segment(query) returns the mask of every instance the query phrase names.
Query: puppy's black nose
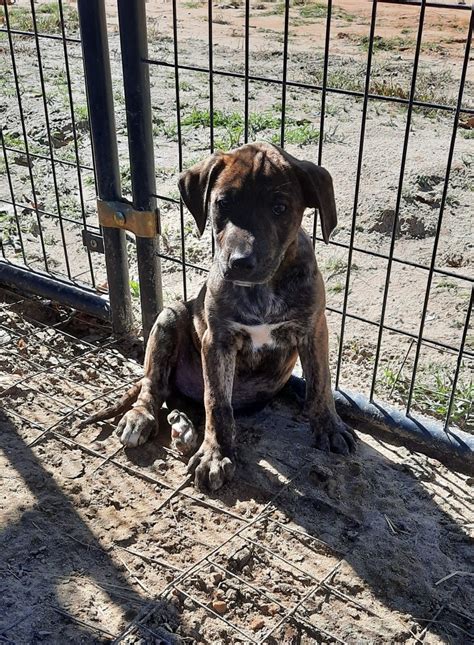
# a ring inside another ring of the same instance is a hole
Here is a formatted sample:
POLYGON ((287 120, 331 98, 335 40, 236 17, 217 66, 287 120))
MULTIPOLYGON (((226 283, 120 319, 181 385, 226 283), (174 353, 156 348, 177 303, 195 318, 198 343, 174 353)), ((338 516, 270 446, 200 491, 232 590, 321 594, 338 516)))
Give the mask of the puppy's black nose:
POLYGON ((256 264, 256 259, 254 253, 244 254, 237 252, 233 252, 229 258, 228 263, 229 269, 233 270, 250 271, 255 268, 256 264))

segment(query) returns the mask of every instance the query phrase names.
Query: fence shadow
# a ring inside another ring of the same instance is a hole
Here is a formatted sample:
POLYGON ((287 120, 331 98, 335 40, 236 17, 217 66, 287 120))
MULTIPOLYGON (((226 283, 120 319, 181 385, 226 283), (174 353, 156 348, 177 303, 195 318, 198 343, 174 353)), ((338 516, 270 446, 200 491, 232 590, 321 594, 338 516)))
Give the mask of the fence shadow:
MULTIPOLYGON (((87 601, 80 583, 74 588, 74 576, 85 578, 97 586, 97 593, 105 593, 112 605, 114 615, 122 629, 151 602, 152 598, 139 594, 75 509, 69 498, 21 437, 13 421, 0 409, 0 446, 11 467, 3 471, 2 479, 19 480, 14 493, 7 494, 0 536, 0 547, 2 554, 2 575, 0 640, 7 642, 34 642, 39 639, 67 642, 110 642, 117 633, 112 633, 99 623, 95 626, 93 618, 78 618, 68 607, 68 601, 78 604, 87 601), (60 591, 61 582, 67 582, 68 598, 64 598, 60 591)), ((155 606, 165 612, 170 624, 178 625, 177 615, 173 607, 161 602, 155 606)), ((163 634, 163 642, 174 642, 171 634, 163 634)))
MULTIPOLYGON (((234 481, 210 497, 218 499, 231 509, 239 502, 274 500, 272 506, 311 536, 326 543, 329 548, 342 555, 353 572, 353 582, 344 588, 347 594, 357 596, 357 588, 364 589, 388 610, 384 617, 387 621, 398 612, 413 617, 413 628, 418 617, 421 630, 440 608, 456 601, 467 614, 466 601, 474 592, 474 585, 470 578, 453 578, 440 585, 434 584, 454 571, 468 571, 472 545, 462 527, 436 502, 424 483, 434 479, 435 473, 426 459, 416 472, 416 462, 390 458, 390 448, 384 453, 361 439, 356 455, 348 458, 326 454, 312 448, 309 428, 301 414, 298 403, 286 396, 256 414, 238 417, 238 467, 234 481), (281 488, 285 478, 294 480, 289 486, 281 488)), ((148 465, 162 456, 163 437, 154 437, 152 441, 139 448, 126 451, 129 459, 137 465, 148 465)), ((466 633, 440 618, 429 625, 429 632, 443 638, 463 638, 466 633)), ((457 515, 463 517, 462 506, 458 506, 457 515)), ((470 511, 465 507, 466 524, 470 511)), ((453 491, 446 488, 446 498, 453 491)), ((392 446, 394 457, 398 449, 392 446)))

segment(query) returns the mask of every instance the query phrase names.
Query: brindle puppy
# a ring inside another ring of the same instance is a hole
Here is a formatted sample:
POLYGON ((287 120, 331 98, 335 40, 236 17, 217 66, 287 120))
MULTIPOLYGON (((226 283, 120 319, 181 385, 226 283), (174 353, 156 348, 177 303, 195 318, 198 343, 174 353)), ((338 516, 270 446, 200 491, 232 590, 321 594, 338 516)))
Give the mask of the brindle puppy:
MULTIPOLYGON (((249 144, 227 153, 216 153, 182 174, 179 181, 181 194, 202 235, 207 218, 211 217, 216 243, 216 254, 207 280, 196 298, 163 310, 157 318, 147 344, 143 377, 117 405, 91 417, 88 423, 126 412, 117 427, 121 442, 127 446, 136 446, 146 441, 157 422, 158 410, 174 391, 205 404, 205 439, 189 462, 189 470, 194 473, 196 486, 216 490, 234 475, 234 409, 255 403, 268 401, 278 393, 289 379, 299 354, 307 384, 307 409, 317 448, 346 455, 355 448, 355 435, 336 413, 331 390, 328 360, 328 342, 323 281, 317 266, 310 237, 300 228, 305 207, 317 207, 320 214, 323 236, 326 243, 337 222, 336 210, 331 176, 325 169, 307 161, 299 161, 281 149, 267 144, 249 144)), ((183 425, 177 416, 173 436, 178 436, 183 425)))

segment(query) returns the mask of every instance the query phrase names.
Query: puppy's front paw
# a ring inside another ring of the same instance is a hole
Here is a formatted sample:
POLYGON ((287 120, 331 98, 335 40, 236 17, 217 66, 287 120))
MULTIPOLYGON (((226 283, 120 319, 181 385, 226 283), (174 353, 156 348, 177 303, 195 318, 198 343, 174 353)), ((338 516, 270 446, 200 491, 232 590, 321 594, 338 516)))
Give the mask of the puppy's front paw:
POLYGON ((122 418, 116 429, 116 433, 120 438, 120 442, 126 447, 136 447, 146 442, 157 422, 154 417, 147 409, 140 407, 136 407, 128 411, 122 418))
POLYGON ((332 415, 327 417, 315 420, 311 422, 311 427, 314 437, 314 444, 317 449, 327 452, 331 452, 347 456, 356 450, 357 438, 355 432, 336 415, 332 415))
POLYGON ((193 423, 186 414, 178 410, 174 410, 166 417, 171 427, 171 432, 172 444, 180 453, 189 455, 197 449, 198 435, 193 423))
POLYGON ((189 462, 188 467, 188 472, 194 473, 195 484, 199 489, 204 490, 209 489, 213 491, 217 490, 222 487, 224 483, 232 479, 235 472, 235 466, 232 460, 230 451, 226 451, 217 444, 211 444, 204 441, 199 449, 189 462))

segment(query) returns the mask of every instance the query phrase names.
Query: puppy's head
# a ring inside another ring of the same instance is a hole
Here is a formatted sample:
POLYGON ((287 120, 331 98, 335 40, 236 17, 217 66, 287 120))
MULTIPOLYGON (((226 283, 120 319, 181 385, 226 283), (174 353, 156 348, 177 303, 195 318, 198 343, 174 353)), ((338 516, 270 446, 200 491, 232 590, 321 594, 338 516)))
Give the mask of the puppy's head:
POLYGON ((337 217, 331 176, 325 169, 310 162, 298 160, 276 146, 261 143, 245 145, 228 153, 217 152, 180 175, 179 186, 182 198, 195 220, 201 235, 204 230, 207 219, 211 218, 216 241, 216 259, 223 279, 247 286, 268 282, 278 270, 288 248, 296 239, 305 207, 315 207, 319 209, 324 240, 328 242, 330 234, 337 224, 337 217))

